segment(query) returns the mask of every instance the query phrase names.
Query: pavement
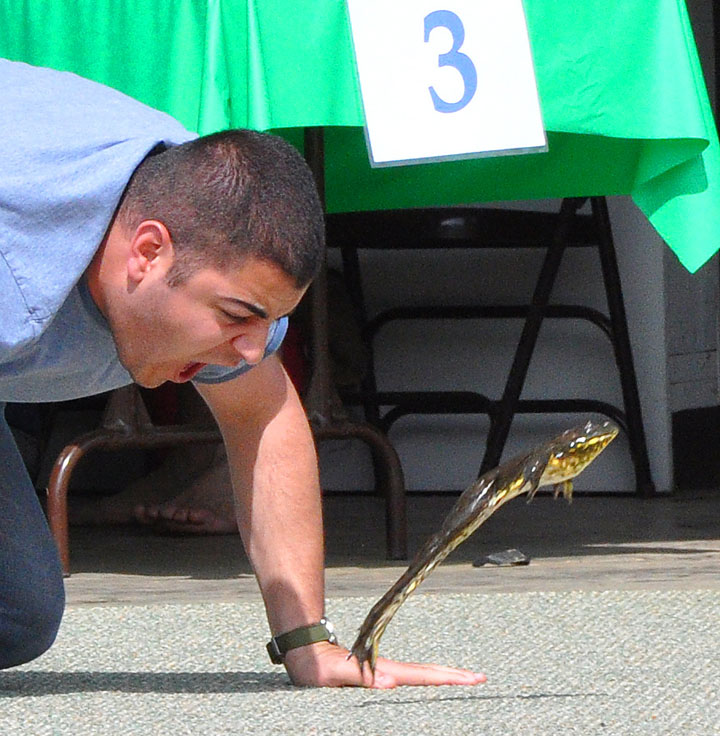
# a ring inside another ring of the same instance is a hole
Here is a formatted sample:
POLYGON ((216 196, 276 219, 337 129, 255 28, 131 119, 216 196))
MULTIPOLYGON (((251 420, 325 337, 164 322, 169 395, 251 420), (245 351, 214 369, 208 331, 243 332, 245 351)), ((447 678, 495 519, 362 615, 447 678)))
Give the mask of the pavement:
MULTIPOLYGON (((505 734, 720 734, 720 666, 716 655, 720 636, 715 614, 720 602, 720 490, 641 499, 628 495, 580 495, 569 505, 542 495, 527 505, 521 497, 503 508, 436 570, 401 608, 383 636, 380 654, 400 659, 440 662, 486 672, 489 682, 477 687, 403 688, 391 691, 305 689, 293 687, 282 669, 271 665, 263 648, 269 634, 256 584, 237 537, 199 538, 152 535, 134 528, 71 530, 72 576, 67 579, 68 609, 56 645, 36 662, 0 673, 0 734, 62 735, 147 734, 505 734), (500 567, 486 563, 487 556, 514 547, 530 558, 526 566, 500 567)), ((385 561, 383 506, 380 498, 340 495, 326 496, 327 608, 344 644, 349 645, 369 608, 405 568, 402 563, 385 561)), ((440 493, 409 497, 411 553, 437 526, 455 499, 440 493)))

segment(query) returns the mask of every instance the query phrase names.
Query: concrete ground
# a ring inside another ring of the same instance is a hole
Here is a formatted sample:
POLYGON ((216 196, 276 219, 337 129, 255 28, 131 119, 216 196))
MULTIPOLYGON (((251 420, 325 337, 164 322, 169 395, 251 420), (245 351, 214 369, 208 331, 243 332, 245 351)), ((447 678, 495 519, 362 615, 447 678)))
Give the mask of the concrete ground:
MULTIPOLYGON (((499 734, 720 734, 719 664, 716 654, 720 637, 715 614, 720 598, 720 490, 643 500, 628 496, 579 496, 569 505, 542 495, 529 505, 519 498, 502 509, 433 573, 400 610, 383 637, 380 652, 391 657, 459 665, 487 672, 488 684, 472 688, 406 688, 388 692, 293 689, 282 669, 271 666, 264 651, 267 629, 256 585, 237 538, 156 537, 138 529, 73 529, 71 539, 73 575, 67 580, 68 612, 55 648, 35 662, 0 674, 0 733, 17 734, 373 734, 466 733, 499 734), (489 554, 515 547, 531 558, 525 567, 474 566, 489 554)), ((370 496, 326 496, 328 611, 347 646, 370 607, 404 569, 403 564, 385 562, 383 502, 370 496)), ((455 499, 438 495, 409 497, 411 552, 436 528, 455 499)))
MULTIPOLYGON (((498 511, 421 585, 420 593, 483 593, 537 591, 665 590, 720 589, 720 490, 642 499, 631 496, 576 496, 571 504, 539 494, 530 505, 520 497, 498 511), (532 559, 529 565, 521 567, 472 566, 486 555, 516 547, 532 559)), ((211 538, 158 536, 134 528, 102 529, 73 528, 71 535, 72 575, 66 582, 69 606, 222 601, 257 598, 257 587, 237 536, 211 538)), ((405 568, 404 562, 387 562, 385 556, 383 500, 365 495, 336 494, 325 497, 327 596, 380 596, 405 568)), ((448 494, 412 495, 408 499, 410 555, 437 529, 457 497, 448 494)))

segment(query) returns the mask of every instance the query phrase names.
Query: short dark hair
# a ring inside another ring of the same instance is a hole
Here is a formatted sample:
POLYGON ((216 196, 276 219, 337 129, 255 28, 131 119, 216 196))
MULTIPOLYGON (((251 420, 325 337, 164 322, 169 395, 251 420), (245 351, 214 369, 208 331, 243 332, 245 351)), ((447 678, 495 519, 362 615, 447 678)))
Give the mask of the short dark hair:
POLYGON ((324 218, 313 176, 303 158, 295 148, 278 136, 242 129, 233 129, 209 135, 153 153, 144 159, 130 179, 118 211, 118 219, 124 227, 135 228, 144 220, 153 219, 160 221, 167 227, 173 241, 175 260, 168 274, 170 285, 179 285, 196 269, 209 266, 221 269, 240 262, 249 255, 277 264, 300 287, 306 286, 318 272, 324 252, 324 218))

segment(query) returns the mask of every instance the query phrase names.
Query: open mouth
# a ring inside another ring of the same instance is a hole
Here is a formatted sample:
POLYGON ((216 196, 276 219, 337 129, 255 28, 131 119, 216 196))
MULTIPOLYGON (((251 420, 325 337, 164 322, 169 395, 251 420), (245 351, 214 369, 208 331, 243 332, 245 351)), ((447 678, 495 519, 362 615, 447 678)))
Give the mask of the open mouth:
POLYGON ((190 381, 207 363, 191 362, 184 366, 182 370, 178 374, 176 381, 180 383, 190 381))

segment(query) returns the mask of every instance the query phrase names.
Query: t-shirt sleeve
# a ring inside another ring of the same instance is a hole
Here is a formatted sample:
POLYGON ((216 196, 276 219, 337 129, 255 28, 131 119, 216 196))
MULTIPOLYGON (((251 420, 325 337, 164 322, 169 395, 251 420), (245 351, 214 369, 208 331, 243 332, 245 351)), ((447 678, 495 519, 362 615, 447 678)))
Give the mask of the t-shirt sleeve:
MULTIPOLYGON (((253 366, 242 361, 237 365, 232 367, 213 365, 206 366, 193 378, 193 382, 208 384, 221 383, 232 379, 250 370, 253 366)), ((278 350, 286 334, 288 325, 288 317, 284 317, 273 322, 269 328, 265 352, 263 358, 266 358, 278 350)))

